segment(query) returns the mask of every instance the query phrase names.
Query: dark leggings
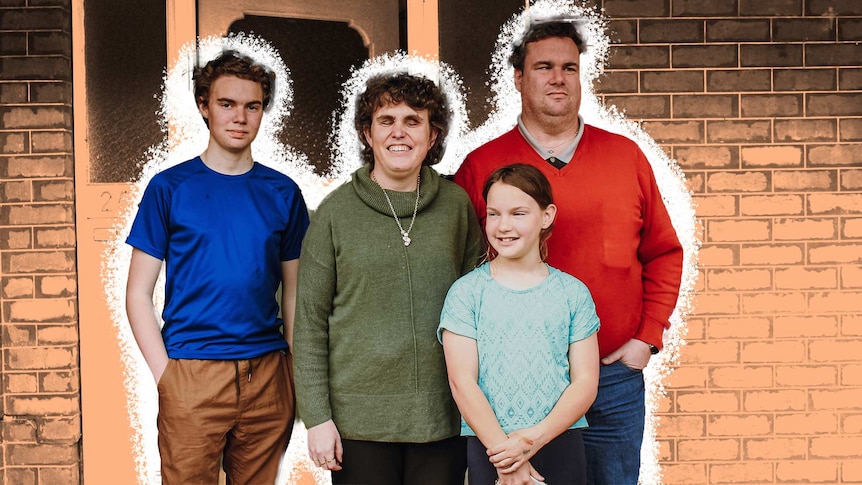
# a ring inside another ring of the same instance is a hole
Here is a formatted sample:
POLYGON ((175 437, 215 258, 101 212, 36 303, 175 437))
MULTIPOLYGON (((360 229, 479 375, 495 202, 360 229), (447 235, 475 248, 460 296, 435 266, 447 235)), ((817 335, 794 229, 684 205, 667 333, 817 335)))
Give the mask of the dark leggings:
POLYGON ((435 442, 427 443, 400 443, 361 441, 342 439, 343 453, 342 471, 332 472, 332 483, 337 484, 399 485, 463 485, 466 466, 466 440, 462 437, 454 437, 435 442))
MULTIPOLYGON (((586 483, 586 461, 584 447, 580 429, 571 429, 564 432, 541 449, 530 459, 530 463, 545 479, 545 483, 549 485, 567 485, 574 484, 581 485, 586 483)), ((467 442, 468 481, 469 485, 492 485, 498 476, 496 469, 490 462, 483 444, 475 437, 468 437, 467 442)))

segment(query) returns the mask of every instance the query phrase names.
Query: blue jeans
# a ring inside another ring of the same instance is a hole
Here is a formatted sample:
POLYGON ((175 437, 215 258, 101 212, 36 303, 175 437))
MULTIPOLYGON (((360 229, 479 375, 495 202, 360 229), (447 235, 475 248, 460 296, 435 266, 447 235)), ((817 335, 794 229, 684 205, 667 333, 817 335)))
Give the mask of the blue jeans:
POLYGON ((586 450, 588 483, 592 485, 635 485, 638 481, 640 462, 640 452, 644 434, 645 410, 645 387, 642 371, 629 368, 620 361, 607 365, 601 365, 597 398, 586 415, 589 427, 583 430, 583 438, 586 450))

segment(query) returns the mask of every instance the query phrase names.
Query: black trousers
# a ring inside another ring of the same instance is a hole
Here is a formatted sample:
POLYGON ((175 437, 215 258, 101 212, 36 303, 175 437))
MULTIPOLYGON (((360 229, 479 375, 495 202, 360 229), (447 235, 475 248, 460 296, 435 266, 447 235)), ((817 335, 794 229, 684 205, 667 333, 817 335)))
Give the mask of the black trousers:
MULTIPOLYGON (((580 429, 569 429, 550 442, 536 453, 530 461, 533 466, 545 479, 546 485, 559 485, 586 484, 586 461, 584 445, 580 429)), ((473 485, 492 485, 498 476, 496 469, 490 462, 485 447, 477 437, 468 437, 467 447, 468 475, 468 484, 473 485)))
POLYGON ((342 439, 343 453, 342 471, 332 472, 332 483, 339 485, 463 485, 466 467, 466 440, 462 436, 429 443, 400 443, 361 441, 342 439))

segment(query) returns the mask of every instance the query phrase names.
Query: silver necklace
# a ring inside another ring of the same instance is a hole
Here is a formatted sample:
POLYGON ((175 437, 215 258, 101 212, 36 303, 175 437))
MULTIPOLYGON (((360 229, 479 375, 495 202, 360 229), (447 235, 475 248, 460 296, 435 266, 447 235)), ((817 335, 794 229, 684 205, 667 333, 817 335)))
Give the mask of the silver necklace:
POLYGON ((414 209, 410 225, 406 231, 403 228, 389 197, 387 192, 377 181, 372 171, 371 178, 381 188, 395 220, 403 241, 405 247, 410 245, 412 241, 409 234, 412 229, 415 222, 418 209, 418 204, 420 196, 420 192, 421 172, 417 177, 416 200, 415 199, 414 209))

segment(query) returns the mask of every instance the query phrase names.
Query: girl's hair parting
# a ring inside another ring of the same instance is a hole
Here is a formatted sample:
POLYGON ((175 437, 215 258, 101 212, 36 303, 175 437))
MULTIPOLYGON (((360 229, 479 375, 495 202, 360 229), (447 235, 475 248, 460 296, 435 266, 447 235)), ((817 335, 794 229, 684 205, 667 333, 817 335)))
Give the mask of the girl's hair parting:
MULTIPOLYGON (((500 182, 517 188, 525 193, 535 200, 539 206, 543 210, 553 203, 553 195, 549 181, 539 169, 527 164, 518 163, 501 167, 489 175, 485 182, 482 193, 483 199, 487 204, 487 198, 490 188, 496 183, 500 182)), ((546 260, 548 251, 547 242, 553 232, 553 222, 540 232, 540 256, 542 261, 546 260)), ((488 251, 485 259, 490 260, 496 257, 496 252, 488 243, 488 251)))

